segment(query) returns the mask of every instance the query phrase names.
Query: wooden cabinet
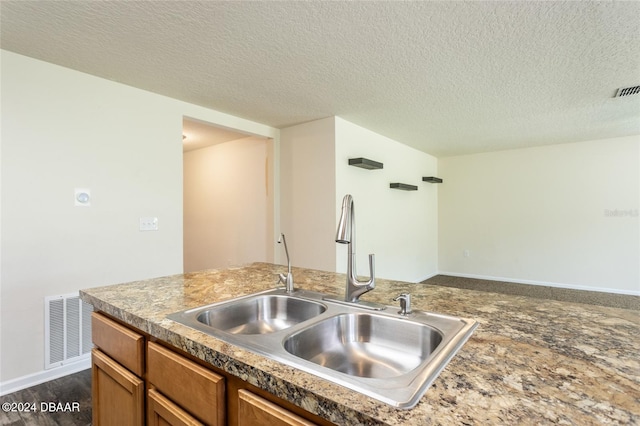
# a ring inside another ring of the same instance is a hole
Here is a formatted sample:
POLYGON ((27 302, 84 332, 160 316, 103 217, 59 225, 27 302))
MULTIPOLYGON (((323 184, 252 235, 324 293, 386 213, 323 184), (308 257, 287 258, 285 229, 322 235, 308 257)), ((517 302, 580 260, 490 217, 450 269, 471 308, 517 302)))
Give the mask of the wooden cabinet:
POLYGON ((204 424, 211 426, 222 426, 226 424, 225 393, 225 378, 154 342, 149 342, 147 352, 148 378, 149 384, 159 392, 184 409, 204 424))
POLYGON ((244 389, 238 390, 238 426, 254 426, 258 425, 281 426, 313 426, 316 424, 302 418, 283 408, 256 395, 244 389))
POLYGON ((250 384, 231 374, 217 369, 190 355, 157 341, 140 331, 124 325, 100 313, 93 312, 92 317, 92 335, 95 346, 92 355, 92 373, 93 424, 97 426, 127 426, 131 425, 174 426, 261 426, 293 426, 331 425, 331 423, 294 405, 250 384))
POLYGON ((92 424, 96 426, 139 426, 144 425, 144 382, 139 378, 97 349, 92 350, 92 391, 93 419, 92 424))

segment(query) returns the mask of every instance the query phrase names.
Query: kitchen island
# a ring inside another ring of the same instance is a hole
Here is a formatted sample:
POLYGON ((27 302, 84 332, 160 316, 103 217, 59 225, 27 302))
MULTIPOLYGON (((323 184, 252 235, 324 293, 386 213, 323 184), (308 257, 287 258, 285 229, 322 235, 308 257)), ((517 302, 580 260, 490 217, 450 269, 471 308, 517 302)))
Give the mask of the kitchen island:
MULTIPOLYGON (((379 424, 384 425, 539 424, 640 424, 640 311, 620 309, 378 279, 376 288, 363 296, 363 300, 392 305, 392 299, 402 292, 412 293, 412 308, 473 319, 479 322, 479 327, 439 376, 412 410, 398 409, 313 375, 235 346, 165 318, 168 314, 276 287, 277 273, 286 272, 286 267, 264 263, 255 263, 244 267, 183 274, 85 290, 81 291, 81 298, 98 310, 301 408, 339 425, 379 424)), ((345 275, 308 269, 292 268, 296 288, 340 296, 344 293, 345 275)))

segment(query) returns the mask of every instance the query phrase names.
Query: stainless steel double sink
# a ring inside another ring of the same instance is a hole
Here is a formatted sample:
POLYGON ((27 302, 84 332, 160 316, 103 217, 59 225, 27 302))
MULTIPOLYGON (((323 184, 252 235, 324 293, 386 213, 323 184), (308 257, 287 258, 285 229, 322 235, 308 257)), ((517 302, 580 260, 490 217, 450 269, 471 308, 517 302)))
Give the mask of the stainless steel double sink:
POLYGON ((384 402, 398 408, 412 408, 455 354, 470 337, 477 325, 476 321, 429 312, 415 311, 408 315, 398 315, 398 307, 381 306, 376 310, 356 304, 347 304, 329 300, 325 294, 302 290, 289 294, 282 289, 274 289, 171 314, 168 318, 231 343, 336 383, 384 402))

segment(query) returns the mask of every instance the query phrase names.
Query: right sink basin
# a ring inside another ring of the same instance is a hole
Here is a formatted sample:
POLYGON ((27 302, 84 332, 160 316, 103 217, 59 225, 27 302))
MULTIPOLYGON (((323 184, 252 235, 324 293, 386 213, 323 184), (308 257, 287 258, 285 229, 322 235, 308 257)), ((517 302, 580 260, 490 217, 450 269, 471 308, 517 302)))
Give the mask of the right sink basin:
POLYGON ((287 352, 298 357, 332 370, 352 376, 383 379, 397 377, 410 372, 422 364, 442 342, 443 336, 438 330, 427 325, 369 313, 345 313, 325 319, 287 337, 284 342, 284 347, 287 352))

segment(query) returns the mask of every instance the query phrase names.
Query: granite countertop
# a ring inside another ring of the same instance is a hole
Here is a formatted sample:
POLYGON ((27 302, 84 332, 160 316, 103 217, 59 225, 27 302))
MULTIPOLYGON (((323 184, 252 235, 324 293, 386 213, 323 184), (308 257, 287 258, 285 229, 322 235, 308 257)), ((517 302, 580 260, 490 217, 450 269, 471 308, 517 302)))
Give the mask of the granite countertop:
MULTIPOLYGON (((165 318, 170 313, 276 287, 276 274, 285 271, 286 267, 263 263, 255 263, 244 267, 205 271, 82 290, 80 297, 100 310, 309 411, 340 425, 375 424, 399 425, 572 424, 578 425, 625 424, 640 424, 640 312, 636 311, 386 280, 378 279, 376 289, 364 295, 361 299, 387 304, 401 292, 411 292, 413 308, 473 319, 479 321, 479 327, 439 376, 412 410, 398 409, 320 378, 234 346, 165 318)), ((330 294, 343 295, 345 275, 298 268, 293 268, 295 287, 330 294)))

